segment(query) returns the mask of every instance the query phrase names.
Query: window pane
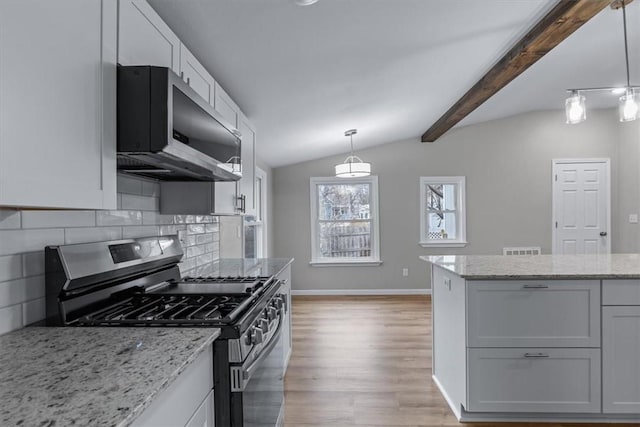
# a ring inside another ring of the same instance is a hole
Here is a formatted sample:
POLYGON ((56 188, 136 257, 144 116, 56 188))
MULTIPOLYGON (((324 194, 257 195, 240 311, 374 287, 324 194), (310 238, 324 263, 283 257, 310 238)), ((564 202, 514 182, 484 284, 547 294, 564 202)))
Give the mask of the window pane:
POLYGON ((427 210, 456 210, 455 202, 456 196, 455 197, 456 184, 428 184, 426 187, 426 192, 427 210))
POLYGON ((321 256, 333 258, 345 257, 354 258, 371 256, 371 223, 368 221, 360 221, 356 222, 342 222, 320 223, 319 226, 320 250, 321 256))
POLYGON ((437 213, 431 212, 427 214, 428 227, 426 239, 433 240, 456 239, 456 213, 437 213))
POLYGON ((317 186, 318 190, 318 215, 320 220, 343 220, 366 219, 370 219, 370 184, 323 184, 317 186))

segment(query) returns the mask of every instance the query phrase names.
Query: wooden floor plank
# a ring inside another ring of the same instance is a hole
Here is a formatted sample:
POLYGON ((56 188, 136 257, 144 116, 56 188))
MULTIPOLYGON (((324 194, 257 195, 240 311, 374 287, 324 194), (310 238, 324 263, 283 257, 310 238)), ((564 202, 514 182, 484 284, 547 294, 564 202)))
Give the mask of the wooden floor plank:
MULTIPOLYGON (((292 306, 293 350, 285 382, 285 427, 352 427, 356 426, 403 427, 465 426, 478 427, 594 427, 612 424, 494 423, 458 423, 431 378, 431 301, 429 296, 294 296, 292 306)), ((616 424, 620 426, 640 426, 640 424, 616 424)))

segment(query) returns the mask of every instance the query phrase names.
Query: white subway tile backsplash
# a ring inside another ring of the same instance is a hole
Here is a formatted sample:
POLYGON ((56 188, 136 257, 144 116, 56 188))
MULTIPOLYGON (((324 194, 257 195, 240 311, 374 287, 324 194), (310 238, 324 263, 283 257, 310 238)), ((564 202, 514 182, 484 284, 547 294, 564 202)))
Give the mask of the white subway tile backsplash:
POLYGON ((128 194, 122 194, 122 209, 127 210, 134 210, 157 211, 159 208, 159 199, 155 197, 141 196, 134 195, 128 194))
POLYGON ((205 253, 205 249, 204 245, 202 246, 195 246, 187 247, 186 250, 186 256, 187 258, 191 258, 196 257, 205 253))
POLYGON ((28 277, 43 274, 45 273, 44 251, 40 251, 38 252, 26 253, 22 255, 23 263, 22 261, 23 269, 23 277, 28 277))
POLYGON ((141 211, 135 211, 118 210, 114 211, 95 211, 96 221, 98 226, 107 226, 130 225, 141 225, 143 222, 143 216, 141 211))
POLYGON ((123 227, 123 238, 132 238, 141 237, 158 236, 158 226, 131 226, 129 227, 123 227))
POLYGON ((150 211, 143 211, 142 214, 142 223, 145 225, 168 225, 173 224, 174 220, 174 215, 163 215, 156 212, 150 211))
POLYGON ((205 233, 203 234, 195 235, 197 244, 202 244, 209 243, 213 242, 213 237, 212 233, 205 233))
POLYGON ((203 224, 188 224, 187 227, 187 232, 190 234, 201 234, 205 232, 205 225, 203 224))
POLYGON ((28 301, 23 304, 23 308, 22 312, 23 316, 23 323, 25 326, 30 324, 41 320, 45 318, 46 314, 45 307, 45 298, 41 298, 29 301, 28 301))
POLYGON ((20 254, 26 252, 30 252, 43 250, 45 246, 49 245, 64 244, 64 229, 31 229, 29 230, 6 230, 0 231, 0 255, 20 254))
POLYGON ((15 279, 22 277, 22 255, 11 255, 9 256, 0 257, 0 282, 15 279))
POLYGON ((178 234, 181 244, 183 247, 183 249, 187 247, 196 245, 196 235, 192 235, 186 234, 186 231, 179 231, 178 234))
POLYGON ((19 279, 0 283, 0 307, 8 306, 21 303, 30 300, 45 297, 45 286, 44 275, 27 278, 19 279))
POLYGON ((65 243, 68 244, 82 243, 122 239, 122 227, 103 227, 97 228, 81 228, 65 229, 65 243))
POLYGON ((206 232, 218 232, 219 230, 219 224, 217 223, 207 223, 209 224, 205 224, 205 228, 206 232))
POLYGON ((69 211, 59 210, 51 211, 44 210, 40 211, 22 211, 22 228, 56 228, 79 227, 92 227, 96 225, 95 211, 69 211))
POLYGON ((142 195, 142 180, 120 174, 118 174, 117 179, 117 189, 118 193, 132 194, 137 195, 142 195))
POLYGON ((23 326, 22 319, 22 305, 20 304, 10 306, 8 307, 0 308, 0 335, 20 328, 23 326))
POLYGON ((186 230, 186 226, 184 225, 164 225, 159 227, 159 235, 163 236, 170 235, 176 235, 180 231, 186 230))
POLYGON ((196 258, 196 265, 205 265, 210 263, 213 262, 214 258, 212 253, 207 253, 202 255, 201 255, 196 258))
POLYGON ((158 183, 150 181, 142 180, 142 190, 141 195, 148 196, 156 197, 160 197, 160 187, 158 183))
POLYGON ((21 212, 16 210, 6 209, 0 209, 0 229, 17 229, 21 227, 21 212))

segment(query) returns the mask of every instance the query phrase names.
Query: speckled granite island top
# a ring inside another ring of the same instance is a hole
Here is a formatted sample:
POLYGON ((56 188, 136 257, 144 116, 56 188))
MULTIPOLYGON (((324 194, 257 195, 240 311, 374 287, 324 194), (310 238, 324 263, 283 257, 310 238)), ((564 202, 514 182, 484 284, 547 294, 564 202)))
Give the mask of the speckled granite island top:
POLYGON ((212 328, 82 328, 28 327, 0 337, 0 426, 127 426, 143 412, 144 408, 216 339, 220 330, 212 328))
POLYGON ((467 280, 539 279, 629 279, 640 278, 640 254, 610 254, 608 255, 542 255, 520 256, 487 256, 479 255, 459 256, 420 256, 422 260, 432 263, 448 270, 467 280))
POLYGON ((259 276, 270 277, 278 274, 285 268, 295 260, 291 258, 260 258, 234 259, 229 258, 218 260, 206 265, 196 268, 196 271, 190 271, 187 275, 222 277, 254 277, 259 276))

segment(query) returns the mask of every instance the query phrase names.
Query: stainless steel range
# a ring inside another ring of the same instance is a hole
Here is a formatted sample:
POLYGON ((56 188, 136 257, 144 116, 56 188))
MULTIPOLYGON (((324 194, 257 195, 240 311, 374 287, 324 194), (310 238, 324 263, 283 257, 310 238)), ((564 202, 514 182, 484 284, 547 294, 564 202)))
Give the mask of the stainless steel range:
POLYGON ((183 254, 177 236, 167 236, 48 247, 45 250, 47 324, 71 326, 114 326, 221 327, 221 337, 214 342, 215 419, 218 426, 244 427, 249 426, 275 426, 281 423, 284 398, 283 387, 283 347, 281 335, 284 314, 287 310, 286 299, 280 292, 281 283, 268 277, 191 277, 181 278, 178 264, 183 254))

